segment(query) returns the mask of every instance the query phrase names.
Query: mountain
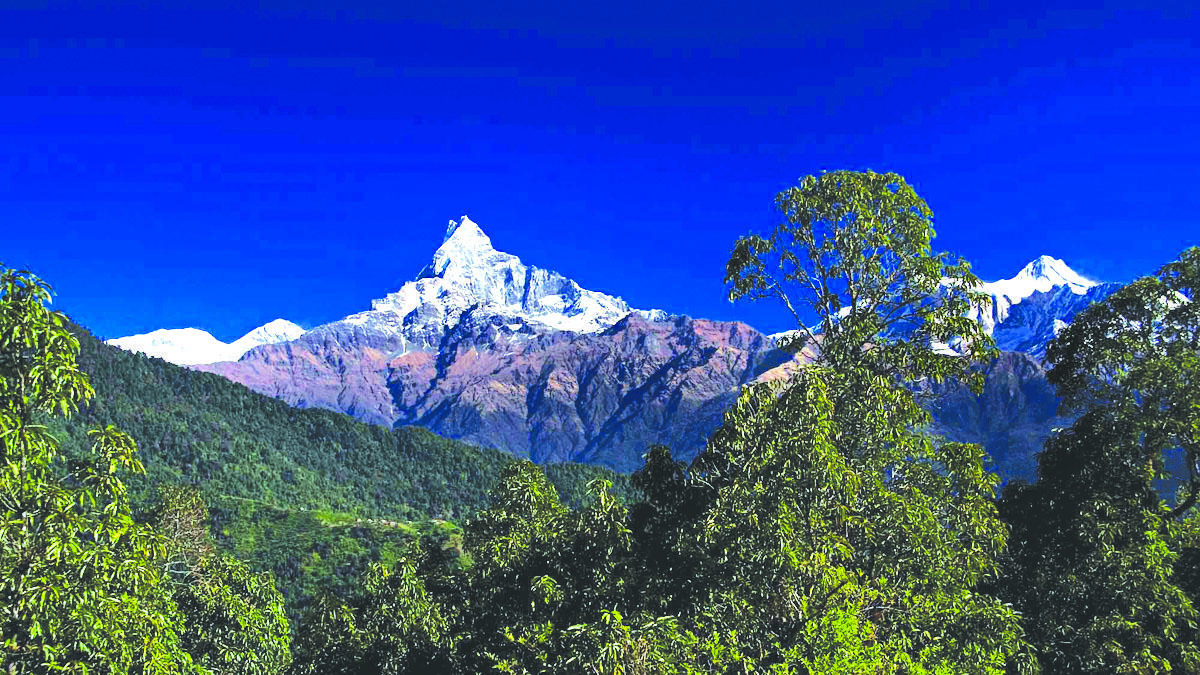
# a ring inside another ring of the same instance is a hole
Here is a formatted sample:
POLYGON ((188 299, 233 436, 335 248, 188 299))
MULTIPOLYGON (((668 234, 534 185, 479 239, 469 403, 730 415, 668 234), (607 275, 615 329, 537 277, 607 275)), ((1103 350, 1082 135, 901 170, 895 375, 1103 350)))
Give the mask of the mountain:
POLYGON ((452 438, 468 440, 540 461, 586 461, 628 471, 640 466, 642 454, 651 443, 667 443, 683 456, 695 455, 742 384, 790 358, 746 324, 689 319, 657 310, 635 310, 619 298, 588 290, 560 274, 522 263, 518 257, 496 250, 478 225, 465 217, 450 224, 443 243, 417 278, 373 304, 370 310, 315 328, 292 342, 255 347, 237 361, 196 366, 297 406, 339 410, 369 422, 394 426, 416 424, 452 438))
POLYGON ((949 382, 931 387, 932 398, 925 406, 933 416, 932 431, 954 441, 976 443, 986 448, 996 471, 1006 480, 1018 478, 1031 482, 1035 479, 1036 455, 1052 428, 1070 426, 1071 419, 1057 416, 1059 400, 1046 376, 1046 370, 1040 358, 1022 352, 1005 351, 986 368, 983 391, 976 396, 961 382, 949 382))
MULTIPOLYGON (((757 379, 778 377, 798 365, 768 337, 743 324, 673 316, 661 310, 636 310, 619 298, 583 288, 562 274, 523 263, 518 257, 496 250, 480 226, 465 217, 450 223, 442 244, 414 280, 371 304, 370 309, 318 327, 291 340, 254 346, 237 360, 194 365, 301 408, 326 408, 384 426, 414 425, 540 462, 575 461, 604 465, 622 471, 636 469, 648 445, 662 442, 683 460, 697 454, 742 386, 757 379)), ((1062 423, 1055 415, 1057 402, 1045 377, 1044 346, 1078 311, 1117 288, 1085 279, 1060 260, 1043 256, 1027 264, 1015 277, 982 285, 989 302, 973 314, 1006 352, 988 371, 987 388, 981 397, 953 387, 938 390, 930 403, 937 430, 954 439, 981 442, 992 451, 1006 477, 1026 476, 1033 456, 1051 427, 1062 423)))
POLYGON ((1009 306, 1005 320, 992 330, 999 349, 1029 354, 1044 363, 1048 343, 1073 320, 1076 314, 1095 302, 1103 300, 1120 288, 1120 284, 1106 283, 1090 286, 1082 294, 1067 286, 1061 286, 1045 292, 1035 292, 1018 303, 1009 306))
POLYGON ((252 330, 232 343, 224 343, 205 331, 197 328, 161 329, 148 333, 107 340, 108 344, 128 351, 144 353, 178 365, 191 365, 236 360, 249 350, 259 345, 279 343, 296 339, 305 332, 303 328, 287 320, 277 319, 252 330))
POLYGON ((983 283, 977 290, 989 295, 989 301, 984 307, 972 310, 968 315, 980 322, 985 331, 993 336, 1001 350, 1024 352, 1043 359, 1047 343, 1085 307, 1110 295, 1120 285, 1099 283, 1081 276, 1059 259, 1044 255, 1030 262, 1014 278, 983 283))
MULTIPOLYGON (((446 439, 417 427, 389 429, 326 410, 301 410, 221 378, 104 344, 82 328, 69 326, 80 342, 79 362, 97 395, 70 418, 55 417, 45 420, 67 458, 90 457, 87 430, 114 424, 136 439, 146 474, 124 476, 134 502, 142 506, 153 499, 158 485, 183 484, 200 486, 211 511, 216 538, 257 571, 273 571, 294 621, 322 587, 340 593, 371 563, 398 557, 419 531, 435 535, 449 525, 436 519, 462 520, 488 504, 488 494, 513 458, 510 454, 446 439)), ((568 504, 584 501, 588 482, 596 478, 610 478, 618 495, 631 495, 628 478, 594 466, 555 463, 546 467, 547 475, 568 504)))
POLYGON ((526 326, 529 334, 556 331, 595 333, 603 331, 631 312, 637 312, 652 320, 667 320, 669 316, 660 310, 634 310, 620 298, 581 288, 576 282, 556 272, 525 264, 516 256, 496 250, 488 237, 476 223, 464 215, 460 221, 450 221, 443 243, 414 280, 406 283, 397 291, 372 302, 372 309, 315 329, 323 336, 368 335, 376 339, 399 340, 399 351, 439 349, 445 333, 457 325, 464 314, 493 317, 513 326, 526 326))
POLYGON ((679 457, 695 456, 742 385, 790 358, 746 324, 677 318, 670 321, 651 321, 633 311, 603 332, 540 331, 534 325, 471 310, 444 334, 437 350, 403 350, 401 337, 316 330, 291 343, 255 348, 238 362, 197 366, 298 406, 337 409, 378 424, 422 426, 444 436, 498 448, 539 462, 572 461, 600 464, 626 472, 640 467, 642 453, 653 443, 669 444, 679 457))

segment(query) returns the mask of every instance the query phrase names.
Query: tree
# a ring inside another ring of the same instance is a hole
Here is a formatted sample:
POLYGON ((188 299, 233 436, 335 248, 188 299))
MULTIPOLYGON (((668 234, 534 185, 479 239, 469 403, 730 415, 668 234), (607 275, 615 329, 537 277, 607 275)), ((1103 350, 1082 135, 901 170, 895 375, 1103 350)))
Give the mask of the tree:
POLYGON ((1200 457, 1200 309, 1195 302, 1200 284, 1200 249, 1191 248, 1152 277, 1140 278, 1078 314, 1049 346, 1050 378, 1063 398, 1063 412, 1082 413, 1070 428, 1052 436, 1038 457, 1038 481, 1033 485, 1008 488, 1000 508, 1014 530, 1001 592, 1024 614, 1026 627, 1044 665, 1056 672, 1200 672, 1200 614, 1196 609, 1197 522, 1194 515, 1198 491, 1197 461, 1200 457), (1173 506, 1161 499, 1156 483, 1173 478, 1181 485, 1173 506), (1170 476, 1170 454, 1182 454, 1181 476, 1170 476))
POLYGON ((760 650, 786 660, 797 659, 812 671, 852 671, 908 662, 911 668, 987 671, 1035 667, 1023 650, 1016 616, 980 588, 998 573, 996 562, 1007 534, 991 502, 998 480, 983 468, 984 452, 977 446, 938 442, 918 431, 930 421, 912 391, 923 380, 966 379, 977 391, 983 382, 976 365, 995 354, 994 343, 966 314, 972 304, 984 301, 966 262, 932 250, 931 210, 898 175, 840 171, 806 178, 775 198, 786 219, 766 238, 754 235, 738 239, 725 272, 731 298, 778 298, 796 321, 797 333, 786 345, 796 351, 807 348, 814 365, 804 368, 786 384, 757 386, 744 394, 692 467, 694 475, 715 488, 704 537, 734 565, 735 596, 757 599, 732 614, 752 623, 741 629, 764 640, 760 650), (817 327, 806 328, 804 306, 816 315, 817 327))
POLYGON ((173 598, 183 616, 183 627, 180 633, 181 643, 197 664, 216 673, 236 675, 268 675, 282 671, 291 661, 289 628, 282 595, 277 589, 270 573, 252 574, 245 563, 215 548, 209 530, 210 515, 199 489, 192 486, 162 486, 152 516, 154 527, 168 538, 168 562, 166 566, 173 598))
POLYGON ((0 268, 0 515, 0 640, 4 641, 0 664, 13 674, 49 671, 172 673, 200 672, 180 643, 181 614, 173 601, 162 566, 167 544, 165 537, 133 521, 120 471, 141 472, 133 440, 112 426, 90 432, 94 462, 74 464, 65 477, 57 459, 57 442, 38 421, 40 415, 69 415, 94 392, 75 362, 79 342, 63 327, 63 316, 46 308, 52 289, 28 271, 0 268))
POLYGON ((972 304, 986 302, 986 296, 973 289, 980 283, 964 259, 951 260, 949 253, 932 253, 931 241, 936 236, 929 207, 900 176, 892 173, 837 171, 803 178, 799 185, 779 193, 774 201, 786 219, 767 236, 749 235, 738 239, 726 267, 725 283, 730 284, 729 300, 773 298, 782 303, 796 323, 796 331, 784 344, 795 352, 811 346, 818 360, 844 372, 865 367, 871 374, 896 376, 903 381, 967 377, 978 387, 982 376, 969 374, 965 366, 994 358, 994 342, 966 315, 972 304), (806 308, 816 315, 817 328, 810 328, 806 308), (955 351, 933 347, 954 344, 955 351))
POLYGON ((67 462, 59 456, 57 441, 42 423, 49 415, 69 416, 94 394, 76 359, 80 344, 65 326, 65 317, 46 308, 51 288, 28 271, 0 268, 0 516, 0 670, 10 673, 235 673, 265 675, 278 672, 288 664, 288 632, 281 597, 269 575, 251 575, 243 563, 216 552, 207 533, 208 512, 197 491, 190 488, 164 488, 152 526, 135 522, 122 472, 144 473, 133 439, 111 425, 91 432, 92 458, 67 462))
POLYGON ((1182 517, 1200 498, 1200 302, 1200 246, 1185 250, 1178 260, 1161 268, 1156 276, 1138 279, 1103 301, 1084 310, 1049 346, 1046 357, 1054 364, 1047 377, 1055 385, 1066 412, 1104 408, 1138 435, 1139 459, 1150 464, 1157 478, 1166 478, 1167 451, 1182 450, 1185 475, 1172 478, 1181 479, 1180 494, 1171 516, 1182 517))

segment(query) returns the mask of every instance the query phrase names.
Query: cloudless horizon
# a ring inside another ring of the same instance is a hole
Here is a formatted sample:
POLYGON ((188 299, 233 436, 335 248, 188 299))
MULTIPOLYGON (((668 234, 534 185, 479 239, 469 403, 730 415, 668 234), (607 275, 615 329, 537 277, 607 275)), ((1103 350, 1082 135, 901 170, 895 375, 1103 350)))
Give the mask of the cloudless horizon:
POLYGON ((498 248, 640 307, 748 323, 769 333, 789 328, 784 310, 767 302, 729 304, 720 278, 736 237, 770 229, 778 220, 772 197, 805 175, 840 169, 893 171, 904 176, 935 211, 936 249, 963 255, 984 281, 1010 277, 1034 257, 1048 253, 1094 280, 1125 282, 1152 272, 1200 240, 1200 131, 1200 12, 1184 3, 1140 10, 1132 3, 1085 7, 940 3, 809 6, 798 3, 688 3, 685 11, 646 3, 509 5, 373 3, 347 9, 330 2, 216 2, 166 8, 148 3, 15 1, 0 9, 0 218, 0 263, 32 269, 56 288, 55 306, 106 339, 164 328, 198 327, 227 342, 276 317, 312 327, 362 310, 415 275, 439 246, 448 220, 469 215, 498 248))

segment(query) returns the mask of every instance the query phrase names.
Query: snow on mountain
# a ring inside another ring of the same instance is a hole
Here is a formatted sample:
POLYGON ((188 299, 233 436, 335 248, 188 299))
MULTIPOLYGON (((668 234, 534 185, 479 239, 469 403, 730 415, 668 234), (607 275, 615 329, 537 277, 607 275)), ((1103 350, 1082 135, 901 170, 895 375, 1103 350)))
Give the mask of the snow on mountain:
POLYGON ((403 339, 406 348, 436 349, 440 338, 467 312, 498 317, 514 331, 525 327, 597 334, 635 310, 651 322, 671 317, 661 310, 636 310, 620 298, 582 288, 574 281, 556 272, 525 264, 516 256, 496 250, 488 237, 476 223, 464 216, 460 221, 450 221, 443 243, 414 281, 407 282, 398 290, 372 302, 372 308, 321 328, 325 332, 360 327, 377 334, 397 336, 403 339))
POLYGON ((141 352, 180 365, 193 365, 236 360, 255 346, 291 341, 297 338, 305 332, 303 328, 289 321, 277 319, 251 331, 232 343, 224 343, 205 331, 197 328, 161 329, 148 333, 107 340, 108 344, 133 352, 141 352))
POLYGON ((1081 276, 1059 259, 1044 255, 1028 263, 1014 278, 981 284, 978 290, 991 296, 991 302, 981 309, 973 310, 969 315, 981 323, 988 333, 992 334, 997 326, 1006 321, 1013 307, 1037 293, 1049 293, 1057 289, 1064 289, 1070 294, 1077 296, 1087 295, 1088 291, 1100 284, 1081 276))
MULTIPOLYGON (((1013 278, 984 283, 975 289, 990 296, 984 307, 972 309, 967 315, 980 323, 988 334, 992 335, 1000 349, 1007 351, 1021 351, 1043 358, 1048 342, 1062 330, 1079 311, 1110 294, 1117 288, 1116 284, 1099 283, 1084 277, 1073 270, 1063 260, 1043 255, 1029 263, 1013 278)), ((782 339, 795 335, 798 331, 791 330, 769 335, 778 345, 782 339)), ((848 308, 843 308, 841 315, 848 313, 848 308)), ((948 349, 942 344, 934 348, 948 349)), ((820 327, 809 328, 815 333, 820 327)))
POLYGON ((305 331, 302 327, 290 321, 282 319, 276 319, 268 323, 256 328, 234 342, 230 346, 241 350, 239 356, 255 346, 266 344, 273 344, 292 341, 301 336, 305 331))
MULTIPOLYGON (((516 256, 495 250, 489 237, 465 215, 460 221, 450 221, 443 243, 413 281, 405 283, 400 289, 372 302, 371 309, 308 331, 313 341, 330 338, 406 352, 413 349, 438 350, 441 339, 469 313, 475 321, 493 322, 513 333, 533 334, 548 331, 566 331, 588 334, 602 332, 634 311, 650 322, 674 320, 675 316, 658 309, 633 309, 623 299, 582 288, 574 281, 558 273, 522 263, 516 256)), ((198 329, 173 329, 109 340, 110 344, 132 351, 141 351, 181 365, 196 365, 236 360, 257 345, 293 341, 306 332, 298 326, 281 318, 258 328, 229 345, 198 329)))

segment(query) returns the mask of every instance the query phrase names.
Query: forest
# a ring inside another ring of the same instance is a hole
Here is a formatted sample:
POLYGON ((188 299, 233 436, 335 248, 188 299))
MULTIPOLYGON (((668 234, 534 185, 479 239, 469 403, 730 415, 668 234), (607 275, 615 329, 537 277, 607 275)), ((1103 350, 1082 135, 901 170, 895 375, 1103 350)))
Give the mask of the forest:
POLYGON ((329 411, 295 409, 225 380, 107 347, 50 307, 51 286, 28 270, 0 269, 0 673, 787 673, 1200 673, 1200 518, 1200 247, 1082 311, 1049 345, 1050 378, 1075 422, 1051 435, 1038 457, 1037 481, 999 484, 981 447, 933 437, 918 397, 924 383, 956 380, 980 388, 982 366, 998 355, 992 339, 965 313, 982 299, 968 261, 935 251, 930 207, 899 175, 841 171, 807 177, 775 197, 782 221, 770 233, 737 239, 724 274, 730 298, 775 301, 798 320, 788 349, 810 348, 815 360, 788 377, 746 387, 696 460, 684 465, 663 446, 648 447, 643 467, 629 477, 582 465, 541 466, 411 429, 376 428, 329 411))

